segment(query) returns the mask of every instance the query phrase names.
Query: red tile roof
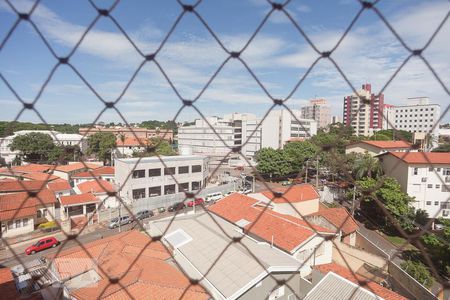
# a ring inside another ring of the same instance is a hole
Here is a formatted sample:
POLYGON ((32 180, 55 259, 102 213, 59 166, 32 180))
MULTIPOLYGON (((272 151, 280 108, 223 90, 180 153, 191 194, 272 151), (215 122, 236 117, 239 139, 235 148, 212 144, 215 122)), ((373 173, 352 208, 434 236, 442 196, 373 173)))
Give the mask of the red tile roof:
POLYGON ((108 175, 114 175, 115 173, 115 168, 110 166, 105 166, 91 171, 81 172, 76 174, 71 177, 73 178, 97 178, 101 176, 108 175))
POLYGON ((96 169, 102 167, 102 166, 96 164, 90 163, 85 162, 84 164, 80 162, 75 163, 66 165, 62 165, 56 166, 55 170, 63 172, 71 172, 79 170, 96 169))
POLYGON ((105 180, 101 179, 96 179, 98 180, 94 180, 86 181, 81 183, 76 186, 82 193, 86 193, 90 192, 94 194, 100 194, 110 192, 114 192, 115 190, 111 183, 105 180))
POLYGON ((248 234, 257 236, 271 244, 273 238, 274 245, 288 252, 295 250, 300 245, 316 234, 315 231, 323 233, 332 233, 332 231, 323 227, 314 225, 311 227, 303 220, 290 216, 281 214, 259 206, 255 206, 256 200, 245 195, 234 193, 229 196, 224 198, 207 209, 230 222, 235 223, 243 219, 251 223, 244 226, 243 228, 248 234))
POLYGON ((378 148, 384 149, 401 148, 411 148, 412 144, 409 143, 405 141, 373 141, 370 140, 366 141, 362 141, 359 143, 363 143, 368 144, 374 146, 378 148))
POLYGON ((321 208, 318 212, 308 215, 311 216, 316 216, 314 215, 322 216, 337 228, 340 228, 345 235, 349 234, 356 231, 359 227, 355 220, 351 216, 345 208, 321 208))
POLYGON ((30 173, 41 172, 46 172, 54 168, 55 167, 51 165, 41 164, 27 164, 29 165, 15 166, 11 167, 11 170, 14 172, 30 173))
POLYGON ((316 189, 310 184, 301 184, 297 185, 294 185, 290 187, 284 188, 277 188, 273 190, 276 192, 283 193, 283 197, 277 198, 279 197, 273 198, 276 196, 269 190, 263 191, 262 194, 266 197, 270 199, 275 198, 271 201, 274 203, 294 203, 311 200, 317 199, 320 197, 316 189))
POLYGON ((62 180, 64 181, 59 181, 48 183, 47 186, 51 191, 56 192, 62 191, 71 190, 72 188, 67 180, 62 180))
POLYGON ((409 164, 450 164, 450 153, 430 152, 389 152, 382 155, 391 155, 409 164))
POLYGON ((53 175, 46 173, 42 173, 37 172, 33 173, 27 173, 21 174, 21 177, 32 180, 49 181, 53 181, 59 178, 58 176, 53 175))
POLYGON ((16 299, 20 299, 20 296, 16 288, 15 282, 11 271, 9 268, 0 268, 0 295, 1 295, 3 299, 14 300, 16 299))
POLYGON ((65 206, 67 205, 71 205, 82 204, 98 202, 100 200, 92 194, 90 193, 83 193, 85 194, 80 194, 65 196, 61 196, 60 199, 61 204, 65 206))
POLYGON ((190 299, 210 299, 207 293, 200 285, 191 285, 189 279, 173 264, 166 261, 172 256, 160 242, 151 240, 147 235, 133 230, 85 244, 81 247, 75 247, 64 251, 51 258, 62 280, 69 278, 93 269, 100 275, 100 280, 95 284, 80 288, 71 290, 71 295, 78 299, 126 299, 130 298, 137 299, 190 299), (119 284, 110 284, 109 278, 120 277, 119 284))
POLYGON ((117 139, 116 143, 116 147, 145 147, 145 146, 150 144, 150 141, 147 139, 143 138, 137 139, 134 137, 126 137, 123 143, 120 139, 117 139))
POLYGON ((44 187, 45 187, 46 182, 45 181, 25 180, 14 180, 12 181, 1 181, 0 184, 0 193, 9 193, 13 192, 30 191, 37 191, 44 187))
POLYGON ((329 264, 319 265, 313 268, 324 274, 327 274, 328 272, 332 272, 350 281, 359 285, 382 298, 388 300, 405 300, 408 299, 388 289, 383 287, 377 283, 355 273, 348 269, 344 267, 334 263, 329 264), (364 283, 364 285, 361 284, 364 283))
POLYGON ((0 195, 0 221, 9 220, 15 218, 33 215, 36 213, 36 207, 39 206, 45 205, 45 206, 56 203, 57 201, 54 194, 49 190, 45 188, 38 192, 35 197, 30 197, 27 192, 13 193, 0 195))

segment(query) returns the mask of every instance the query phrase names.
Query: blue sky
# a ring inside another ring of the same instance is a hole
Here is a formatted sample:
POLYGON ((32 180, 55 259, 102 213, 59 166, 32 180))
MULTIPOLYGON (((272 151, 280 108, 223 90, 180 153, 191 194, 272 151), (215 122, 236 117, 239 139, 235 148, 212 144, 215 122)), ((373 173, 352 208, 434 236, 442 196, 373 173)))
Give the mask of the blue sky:
MULTIPOLYGON (((318 56, 282 13, 275 12, 241 56, 275 98, 285 98, 318 56)), ((387 28, 372 11, 366 10, 332 56, 357 89, 365 82, 371 83, 374 91, 380 90, 408 54, 387 28)), ((114 101, 143 59, 108 18, 101 18, 87 35, 70 61, 106 101, 114 101)), ((193 14, 186 14, 156 58, 182 96, 188 99, 194 98, 227 56, 210 34, 193 14)), ((21 22, 0 53, 0 69, 2 74, 23 99, 31 102, 56 62, 29 23, 21 22)), ((271 105, 271 101, 241 63, 235 60, 230 60, 195 105, 206 115, 220 115, 233 112, 250 112, 262 116, 271 105)), ((94 121, 104 106, 68 66, 60 66, 35 105, 46 121, 53 123, 86 123, 94 121)), ((129 123, 151 119, 172 120, 182 104, 154 63, 148 62, 140 71, 117 106, 129 123)), ((241 50, 270 8, 265 0, 241 0, 231 1, 205 0, 196 8, 228 50, 241 50)), ((125 1, 120 2, 112 13, 141 51, 151 53, 155 51, 181 11, 180 5, 175 1, 125 1)), ((321 51, 329 50, 334 46, 360 8, 360 4, 355 0, 327 1, 293 1, 287 6, 287 10, 321 51)), ((86 28, 97 13, 87 1, 47 1, 43 0, 31 16, 58 56, 67 56, 86 28)), ((449 1, 426 1, 398 0, 381 2, 376 5, 411 48, 421 48, 450 9, 449 1)), ((408 97, 427 96, 444 110, 450 104, 450 98, 421 61, 414 58, 403 69, 385 91, 385 102, 393 104, 405 104, 408 97)), ((316 97, 326 98, 332 105, 332 114, 342 116, 342 98, 352 91, 330 62, 324 60, 319 62, 286 104, 293 109, 298 109, 310 99, 316 97)), ((448 20, 424 54, 446 86, 450 86, 450 22, 448 20)), ((0 81, 0 120, 13 120, 22 107, 5 84, 0 81)), ((3 0, 0 4, 0 39, 4 38, 16 17, 3 0)), ((199 117, 193 109, 187 108, 178 116, 177 121, 192 120, 199 117)), ((12 1, 18 11, 28 11, 34 1, 12 1)), ((100 121, 122 121, 114 111, 107 111, 100 117, 100 121)), ((18 119, 24 121, 39 121, 34 112, 26 111, 18 119)), ((100 7, 109 7, 113 1, 94 1, 100 7)), ((450 114, 444 116, 444 122, 450 122, 450 114)))

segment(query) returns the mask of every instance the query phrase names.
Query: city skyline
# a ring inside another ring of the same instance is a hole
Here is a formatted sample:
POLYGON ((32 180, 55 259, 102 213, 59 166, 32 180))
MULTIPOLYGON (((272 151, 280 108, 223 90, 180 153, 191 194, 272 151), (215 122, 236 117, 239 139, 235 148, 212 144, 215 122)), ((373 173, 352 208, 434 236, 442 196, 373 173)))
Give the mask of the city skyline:
MULTIPOLYGON (((241 56, 271 94, 278 98, 285 98, 318 56, 284 15, 275 11, 241 56)), ((365 11, 332 56, 357 90, 363 83, 371 83, 374 90, 379 91, 409 54, 373 12, 365 11)), ((195 16, 186 14, 156 58, 183 97, 193 99, 227 56, 195 16)), ((99 19, 70 60, 77 69, 107 101, 116 99, 141 61, 139 55, 110 20, 99 19)), ((25 101, 32 100, 56 61, 31 27, 21 23, 5 45, 0 60, 3 75, 25 101), (33 55, 29 55, 29 48, 33 49, 33 55)), ((230 59, 196 104, 203 115, 217 115, 240 111, 250 111, 262 116, 273 103, 239 62, 230 59)), ((78 77, 68 67, 60 66, 44 91, 36 107, 48 123, 91 123, 104 106, 78 77)), ((172 120, 182 103, 153 63, 147 63, 141 70, 117 106, 129 122, 152 119, 172 120)), ((270 8, 264 1, 253 0, 236 2, 205 2, 196 9, 229 50, 241 49, 270 8), (232 12, 233 27, 226 21, 232 12)), ((323 4, 307 1, 289 3, 287 10, 319 49, 326 50, 334 46, 360 8, 359 2, 343 1, 323 4)), ((414 49, 421 47, 443 19, 450 3, 442 1, 397 1, 376 4, 408 46, 414 49), (410 27, 410 23, 421 23, 421 28, 410 27)), ((182 9, 178 4, 169 2, 155 4, 150 9, 134 10, 132 6, 125 2, 118 5, 112 14, 140 49, 145 53, 153 53, 182 9)), ((57 54, 63 56, 70 52, 84 29, 95 16, 95 10, 87 4, 83 15, 69 3, 58 4, 44 2, 37 7, 31 17, 57 54)), ((445 112, 448 105, 448 96, 425 65, 418 59, 412 58, 384 91, 386 104, 404 105, 410 97, 427 96, 445 112)), ((332 115, 342 115, 343 97, 353 92, 329 61, 319 61, 300 87, 286 103, 289 108, 298 110, 312 98, 324 98, 329 101, 332 115)), ((450 69, 449 41, 445 39, 450 27, 446 23, 423 54, 446 85, 450 79, 445 71, 450 69)), ((13 120, 22 107, 2 81, 0 91, 0 102, 5 109, 0 112, 0 120, 13 120)), ((3 2, 0 9, 2 27, 8 28, 16 18, 3 2)), ((201 117, 192 109, 185 109, 176 120, 187 121, 201 117)), ((106 111, 99 120, 123 122, 115 112, 106 111)), ((18 121, 39 121, 34 112, 26 111, 18 121)), ((28 11, 31 2, 15 0, 14 4, 19 11, 28 11)), ((442 123, 450 122, 449 114, 443 117, 442 123)), ((107 7, 108 3, 102 2, 98 6, 107 7)))

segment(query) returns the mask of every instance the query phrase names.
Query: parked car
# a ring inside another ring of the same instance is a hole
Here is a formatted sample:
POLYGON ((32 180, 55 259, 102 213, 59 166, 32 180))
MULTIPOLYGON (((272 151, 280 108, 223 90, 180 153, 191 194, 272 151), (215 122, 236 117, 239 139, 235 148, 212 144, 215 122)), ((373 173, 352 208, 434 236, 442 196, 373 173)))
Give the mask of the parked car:
POLYGON ((212 201, 214 202, 223 198, 224 197, 222 193, 221 192, 217 192, 215 193, 211 193, 207 195, 206 194, 205 201, 208 202, 212 201))
POLYGON ((166 210, 166 208, 164 207, 159 207, 158 209, 158 213, 164 213, 166 210))
POLYGON ((226 192, 224 195, 224 197, 226 197, 236 192, 234 191, 228 191, 230 192, 226 192))
POLYGON ((444 229, 445 227, 445 225, 444 224, 436 223, 434 225, 434 230, 439 231, 444 229))
POLYGON ((120 225, 124 225, 129 224, 134 220, 128 216, 122 216, 119 221, 119 217, 111 219, 110 223, 108 227, 111 229, 118 227, 119 227, 119 223, 120 221, 120 225))
POLYGON ((290 181, 284 180, 286 181, 282 181, 281 184, 282 186, 286 186, 290 185, 290 181))
POLYGON ((148 218, 154 216, 154 213, 152 211, 146 210, 141 210, 143 211, 139 211, 135 216, 137 220, 140 220, 148 218))
POLYGON ((180 202, 176 203, 168 207, 168 211, 171 212, 178 211, 183 209, 187 207, 186 206, 183 202, 180 202))
POLYGON ((59 245, 59 241, 54 237, 47 237, 42 239, 41 239, 32 245, 27 248, 26 248, 25 252, 27 255, 34 254, 37 252, 50 248, 55 247, 58 245, 59 245))
POLYGON ((196 198, 195 200, 190 200, 192 201, 187 202, 187 206, 189 207, 193 207, 194 205, 198 206, 196 205, 200 205, 204 203, 205 202, 204 199, 200 198, 196 198))

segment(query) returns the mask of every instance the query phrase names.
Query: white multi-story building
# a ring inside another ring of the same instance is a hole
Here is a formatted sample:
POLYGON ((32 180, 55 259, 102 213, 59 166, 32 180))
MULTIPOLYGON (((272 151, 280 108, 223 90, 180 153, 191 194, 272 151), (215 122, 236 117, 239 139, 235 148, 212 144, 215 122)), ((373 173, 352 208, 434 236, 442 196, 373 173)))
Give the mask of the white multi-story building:
POLYGON ((382 123, 382 129, 393 129, 395 124, 395 106, 388 104, 384 104, 383 108, 382 123))
POLYGON ((260 149, 261 133, 260 128, 257 129, 259 121, 254 114, 245 114, 233 113, 235 114, 226 115, 222 118, 216 117, 210 117, 205 120, 201 119, 196 120, 194 125, 180 127, 178 131, 178 144, 180 149, 189 148, 193 154, 204 155, 220 160, 230 152, 233 147, 242 146, 241 153, 248 158, 253 157, 255 152, 260 149))
POLYGON ((305 106, 301 108, 301 117, 304 119, 311 119, 315 120, 318 124, 318 128, 324 128, 328 126, 331 122, 331 118, 330 107, 328 104, 326 99, 314 99, 310 101, 309 105, 305 106))
POLYGON ((84 136, 77 134, 66 134, 55 131, 43 130, 22 130, 14 133, 14 135, 8 136, 0 139, 0 153, 1 157, 5 159, 6 163, 11 163, 19 153, 18 151, 11 151, 10 146, 15 137, 31 133, 41 133, 50 135, 56 144, 64 146, 73 146, 78 145, 83 153, 87 146, 87 140, 84 136))
POLYGON ((437 218, 439 217, 450 218, 450 153, 426 152, 388 152, 379 156, 385 175, 396 179, 401 186, 403 191, 414 198, 413 206, 417 209, 426 210, 430 218, 437 218))
POLYGON ((439 133, 439 121, 441 113, 440 105, 436 104, 430 104, 429 98, 425 97, 418 97, 416 98, 407 98, 408 105, 396 106, 395 109, 395 129, 403 130, 416 133, 430 133, 432 147, 437 146, 439 133))
POLYGON ((301 118, 301 111, 297 110, 292 110, 292 114, 289 110, 272 110, 261 125, 261 129, 262 133, 261 138, 261 142, 262 148, 269 147, 276 149, 282 148, 287 142, 303 140, 307 139, 317 134, 317 121, 310 119, 305 119, 301 118))
POLYGON ((356 135, 371 136, 375 130, 383 129, 382 127, 384 100, 384 94, 376 95, 371 92, 371 84, 364 84, 360 90, 351 95, 344 97, 343 123, 347 126, 353 127, 356 135))
POLYGON ((118 186, 124 185, 120 191, 120 196, 130 202, 138 199, 178 193, 185 191, 194 191, 198 190, 206 185, 206 179, 209 175, 208 158, 203 156, 190 155, 192 156, 167 156, 157 157, 133 158, 115 159, 115 181, 118 186), (163 160, 165 165, 161 162, 160 158, 163 160), (130 179, 128 177, 131 172, 130 179))

